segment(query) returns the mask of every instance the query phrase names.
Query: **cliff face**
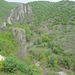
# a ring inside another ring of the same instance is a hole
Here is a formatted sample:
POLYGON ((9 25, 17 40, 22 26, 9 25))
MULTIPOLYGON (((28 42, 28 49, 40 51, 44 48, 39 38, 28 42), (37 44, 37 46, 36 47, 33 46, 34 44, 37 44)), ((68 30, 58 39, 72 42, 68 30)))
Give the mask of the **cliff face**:
POLYGON ((0 25, 0 29, 3 28, 7 27, 6 26, 6 22, 4 22, 4 23, 0 25))
POLYGON ((12 30, 14 38, 16 39, 16 41, 22 45, 26 43, 25 32, 25 30, 20 28, 13 28, 12 30))
POLYGON ((33 20, 33 16, 32 7, 28 5, 23 5, 22 3, 19 7, 15 8, 10 11, 10 15, 8 17, 7 22, 11 24, 15 24, 19 25, 24 24, 30 24, 32 21, 33 20))

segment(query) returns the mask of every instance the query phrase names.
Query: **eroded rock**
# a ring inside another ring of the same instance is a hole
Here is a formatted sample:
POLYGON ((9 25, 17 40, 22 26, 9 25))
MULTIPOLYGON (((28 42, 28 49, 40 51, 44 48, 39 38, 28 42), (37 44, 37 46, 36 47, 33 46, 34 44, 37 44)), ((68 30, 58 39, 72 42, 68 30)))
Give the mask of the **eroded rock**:
POLYGON ((25 32, 25 30, 20 28, 13 28, 12 32, 13 30, 13 35, 18 42, 22 45, 26 43, 25 32))
POLYGON ((28 23, 32 22, 33 19, 32 8, 30 5, 26 5, 22 4, 20 6, 11 10, 9 15, 7 21, 9 24, 15 24, 19 25, 24 24, 30 24, 28 23))
POLYGON ((1 28, 5 28, 6 26, 6 22, 4 22, 0 27, 1 28))

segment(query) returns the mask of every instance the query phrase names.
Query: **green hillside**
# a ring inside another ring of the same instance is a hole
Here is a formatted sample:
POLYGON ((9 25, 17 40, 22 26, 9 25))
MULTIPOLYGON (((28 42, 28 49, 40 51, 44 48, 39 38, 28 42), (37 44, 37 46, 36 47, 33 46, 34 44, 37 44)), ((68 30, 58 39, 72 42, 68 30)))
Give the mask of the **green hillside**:
MULTIPOLYGON (((2 59, 0 62, 0 75, 60 75, 59 73, 61 72, 65 74, 63 75, 74 75, 75 69, 75 2, 66 0, 68 1, 51 2, 43 1, 38 1, 27 3, 20 7, 22 8, 23 6, 22 12, 26 7, 27 9, 29 4, 29 6, 31 6, 27 11, 32 9, 32 13, 28 14, 29 13, 24 14, 26 18, 25 19, 21 16, 18 22, 19 25, 16 25, 17 22, 14 23, 14 20, 10 19, 12 20, 12 24, 10 24, 6 22, 6 27, 2 28, 0 28, 0 54, 6 57, 7 58, 3 61, 2 59), (19 38, 20 40, 20 36, 23 36, 19 34, 23 33, 25 35, 26 41, 25 45, 20 44, 17 40, 17 37, 14 37, 13 32, 13 27, 15 29, 18 29, 18 32, 15 30, 14 31, 15 32, 20 35, 19 38), (30 20, 28 24, 28 22, 28 18, 26 17, 29 17, 29 19, 33 19, 34 20, 30 20), (24 19, 26 22, 22 23, 21 21, 24 19), (19 30, 25 30, 25 33, 19 30), (32 16, 27 16, 29 15, 31 15, 32 16), (27 24, 23 24, 26 23, 27 23, 27 24), (27 4, 27 7, 26 6, 27 4)), ((15 14, 14 12, 15 17, 13 16, 10 17, 15 18, 17 17, 16 15, 18 15, 19 17, 20 6, 18 7, 18 5, 14 3, 9 3, 4 1, 0 1, 0 19, 2 19, 8 15, 9 15, 8 12, 13 8, 17 7, 15 10, 15 14)), ((0 23, 1 26, 3 24, 1 23, 0 23)))
POLYGON ((3 0, 0 0, 0 19, 2 21, 1 19, 6 18, 7 15, 11 9, 18 6, 18 4, 13 3, 9 3, 3 0))
MULTIPOLYGON (((19 48, 18 43, 16 43, 13 37, 11 30, 11 28, 1 28, 3 29, 0 28, 0 54, 7 56, 11 54, 9 53, 15 54, 16 50, 20 49, 18 48, 18 46, 19 48)), ((14 8, 18 6, 18 4, 12 3, 7 2, 3 0, 0 0, 0 26, 2 25, 3 21, 5 21, 7 17, 7 16, 12 8, 14 8)))
MULTIPOLYGON (((28 4, 31 5, 34 13, 35 15, 36 18, 37 16, 37 20, 34 22, 39 25, 42 21, 45 21, 51 18, 53 19, 53 23, 51 24, 55 25, 62 24, 62 25, 71 24, 75 25, 75 9, 74 5, 75 7, 75 2, 71 1, 62 1, 54 3, 55 2, 46 2, 41 1, 37 2, 33 2, 28 4), (69 22, 70 17, 71 19, 69 22)), ((50 20, 49 22, 51 22, 50 20)))

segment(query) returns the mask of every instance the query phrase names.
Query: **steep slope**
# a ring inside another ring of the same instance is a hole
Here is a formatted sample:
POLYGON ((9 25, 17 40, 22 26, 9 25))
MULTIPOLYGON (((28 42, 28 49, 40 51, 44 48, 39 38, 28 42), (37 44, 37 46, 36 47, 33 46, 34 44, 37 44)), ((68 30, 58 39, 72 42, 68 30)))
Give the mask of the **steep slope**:
MULTIPOLYGON (((23 18, 25 21, 28 20, 29 20, 29 18, 33 19, 29 22, 30 24, 32 20, 36 25, 40 25, 43 21, 47 21, 49 22, 47 23, 52 22, 53 25, 62 24, 62 25, 71 24, 75 24, 73 20, 75 17, 75 12, 74 14, 75 10, 75 6, 74 8, 75 4, 75 2, 69 1, 62 1, 54 3, 55 2, 51 3, 53 2, 38 1, 40 2, 36 1, 38 2, 33 2, 23 5, 22 5, 15 9, 10 12, 14 12, 12 13, 17 15, 15 15, 17 18, 16 17, 17 21, 18 21, 20 15, 22 14, 21 18, 20 16, 21 20, 20 18, 19 22, 23 21, 23 18), (34 15, 32 15, 33 12, 34 15), (20 9, 21 7, 21 11, 20 9), (27 10, 27 14, 26 12, 27 10)), ((15 18, 14 15, 12 17, 11 15, 11 20, 14 21, 12 19, 15 18)), ((24 24, 29 24, 27 23, 25 22, 26 23, 24 24)), ((23 22, 21 22, 23 23, 25 23, 23 22)))
POLYGON ((20 4, 10 3, 3 0, 0 0, 0 21, 2 21, 4 20, 2 19, 7 17, 7 15, 11 9, 18 6, 20 4))
POLYGON ((14 5, 14 3, 10 3, 3 0, 0 0, 0 54, 3 54, 1 55, 7 56, 11 54, 15 54, 17 52, 15 51, 19 49, 19 45, 17 42, 16 43, 12 33, 12 29, 8 27, 6 27, 6 22, 7 16, 9 12, 12 8, 14 8, 18 6, 19 5, 15 3, 14 5))
POLYGON ((25 24, 29 24, 33 21, 33 17, 32 10, 31 6, 22 4, 18 7, 13 9, 12 9, 9 16, 8 17, 7 22, 11 24, 15 24, 20 25, 25 24))
POLYGON ((49 21, 53 22, 53 26, 54 25, 60 24, 65 25, 70 23, 68 21, 73 19, 75 16, 75 12, 74 14, 75 10, 75 2, 67 1, 62 1, 54 3, 55 2, 51 3, 53 2, 45 2, 42 1, 38 2, 33 2, 28 4, 31 5, 34 13, 37 18, 38 19, 34 22, 38 22, 35 24, 39 24, 38 25, 43 21, 49 20, 48 21, 51 22, 49 21), (55 19, 52 21, 49 19, 51 19, 55 19), (41 10, 42 10, 42 11, 41 12, 41 10))
POLYGON ((73 71, 75 71, 75 35, 75 2, 71 1, 62 1, 54 3, 55 2, 38 1, 34 1, 36 2, 31 2, 26 4, 22 4, 19 6, 15 8, 12 8, 10 12, 8 13, 6 23, 4 21, 3 25, 1 22, 0 33, 0 54, 9 56, 11 54, 17 54, 14 56, 18 56, 18 58, 26 62, 29 66, 30 63, 33 67, 26 69, 27 67, 28 66, 24 67, 25 64, 21 64, 22 66, 19 70, 27 75, 35 75, 33 74, 39 75, 56 75, 61 74, 73 75, 73 71), (24 47, 25 49, 22 48, 21 45, 25 44, 26 42, 26 44, 24 47), (38 73, 38 68, 41 71, 39 72, 38 73), (20 46, 20 52, 18 49, 20 46), (41 73, 42 70, 42 74, 41 73))

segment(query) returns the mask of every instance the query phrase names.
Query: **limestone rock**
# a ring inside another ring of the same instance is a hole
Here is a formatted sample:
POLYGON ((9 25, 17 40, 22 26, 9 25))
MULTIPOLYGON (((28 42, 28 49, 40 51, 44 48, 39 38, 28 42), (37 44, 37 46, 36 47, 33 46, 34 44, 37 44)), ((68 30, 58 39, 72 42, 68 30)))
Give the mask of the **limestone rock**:
POLYGON ((8 17, 7 22, 10 24, 15 24, 13 25, 18 24, 16 25, 28 24, 32 22, 33 18, 32 7, 30 5, 26 5, 22 4, 20 6, 11 10, 8 17))
POLYGON ((20 28, 13 28, 12 32, 13 30, 13 35, 18 42, 22 45, 26 43, 25 32, 25 30, 20 28))
POLYGON ((4 22, 0 27, 1 28, 5 28, 6 26, 6 22, 4 22))

